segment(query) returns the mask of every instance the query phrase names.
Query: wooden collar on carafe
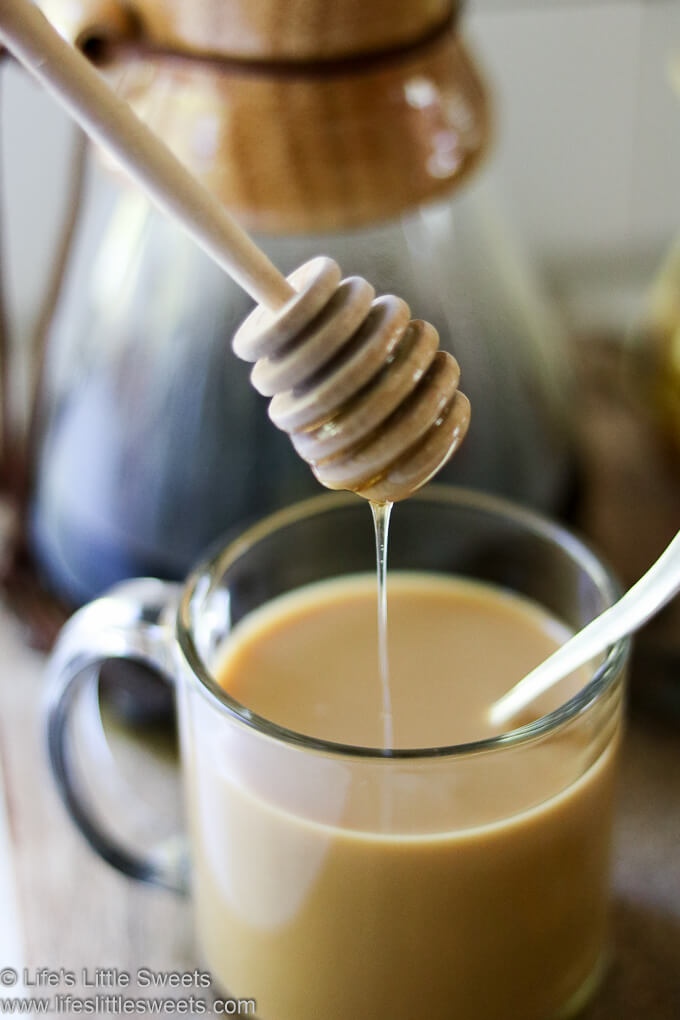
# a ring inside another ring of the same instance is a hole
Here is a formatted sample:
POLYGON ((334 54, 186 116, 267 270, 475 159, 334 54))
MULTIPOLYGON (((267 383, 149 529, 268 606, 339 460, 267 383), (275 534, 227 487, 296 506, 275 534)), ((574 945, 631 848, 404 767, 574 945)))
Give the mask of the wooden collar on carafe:
POLYGON ((452 26, 460 5, 431 0, 297 0, 290 15, 286 0, 200 0, 141 0, 121 8, 116 0, 84 0, 72 6, 65 0, 41 0, 62 33, 96 59, 112 86, 247 229, 261 235, 329 234, 386 221, 447 194, 467 176, 487 150, 490 119, 486 89, 466 44, 452 26), (66 20, 74 10, 83 16, 66 20))
POLYGON ((344 73, 355 60, 360 67, 380 61, 398 60, 413 50, 426 47, 451 26, 463 5, 457 0, 374 0, 370 5, 361 0, 306 0, 296 3, 292 12, 285 0, 266 0, 254 5, 251 0, 137 0, 80 0, 75 4, 66 0, 40 0, 40 6, 62 35, 96 61, 105 58, 113 46, 132 45, 162 55, 184 56, 241 66, 250 62, 258 71, 282 72, 308 70, 315 75, 324 71, 344 73))

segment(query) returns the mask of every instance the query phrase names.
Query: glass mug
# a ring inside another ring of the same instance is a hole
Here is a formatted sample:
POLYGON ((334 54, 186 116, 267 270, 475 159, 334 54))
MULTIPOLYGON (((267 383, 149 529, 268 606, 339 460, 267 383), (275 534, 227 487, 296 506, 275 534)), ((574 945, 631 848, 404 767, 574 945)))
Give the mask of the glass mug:
MULTIPOLYGON (((459 746, 393 750, 346 746, 294 733, 250 712, 217 685, 210 668, 230 628, 268 600, 311 582, 375 569, 374 539, 368 506, 354 495, 323 495, 275 514, 254 526, 195 570, 183 587, 149 579, 125 582, 78 612, 66 626, 53 654, 48 724, 51 763, 62 795, 78 827, 104 858, 130 876, 184 892, 191 885, 200 958, 226 994, 255 999, 261 1020, 338 1020, 353 1016, 410 1020, 417 1014, 431 1018, 555 1020, 576 1014, 603 974, 616 754, 620 731, 627 641, 612 647, 578 693, 548 715, 499 737, 459 746), (94 731, 92 719, 98 662, 120 656, 150 664, 175 684, 191 867, 165 844, 137 853, 115 836, 89 793, 83 758, 94 731), (542 764, 557 748, 561 768, 546 774, 542 764), (526 785, 527 768, 542 780, 526 785)), ((597 558, 575 536, 540 516, 488 495, 433 486, 396 507, 390 536, 389 569, 431 571, 489 582, 535 600, 571 627, 580 628, 615 601, 618 587, 597 558)))

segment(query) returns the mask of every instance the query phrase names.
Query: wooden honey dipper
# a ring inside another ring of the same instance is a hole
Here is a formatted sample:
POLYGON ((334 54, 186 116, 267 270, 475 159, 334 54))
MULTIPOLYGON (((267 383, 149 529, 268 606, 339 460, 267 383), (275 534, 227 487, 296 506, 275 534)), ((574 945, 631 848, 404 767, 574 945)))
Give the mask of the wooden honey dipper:
POLYGON ((438 333, 425 321, 411 319, 408 304, 391 294, 375 299, 373 287, 359 276, 342 280, 338 264, 321 256, 303 265, 288 278, 297 295, 278 311, 258 306, 235 334, 233 345, 238 356, 256 363, 250 378, 257 391, 273 398, 268 411, 273 422, 288 433, 297 452, 308 462, 321 483, 332 489, 349 489, 375 502, 392 502, 405 498, 426 482, 451 456, 465 435, 469 420, 469 400, 458 391, 459 367, 452 355, 438 350, 438 333))
POLYGON ((286 279, 228 213, 92 69, 86 59, 64 41, 30 0, 2 0, 0 11, 0 40, 56 97, 95 141, 107 148, 157 205, 178 220, 197 242, 259 305, 239 329, 232 343, 237 356, 255 363, 251 378, 258 392, 271 397, 270 418, 289 434, 296 450, 310 465, 320 482, 331 489, 349 489, 377 503, 404 499, 431 478, 456 450, 467 430, 470 412, 468 399, 458 391, 459 369, 454 357, 438 349, 438 332, 425 321, 410 318, 410 309, 400 298, 388 295, 376 299, 372 285, 358 276, 342 280, 339 265, 324 256, 309 261, 286 279))

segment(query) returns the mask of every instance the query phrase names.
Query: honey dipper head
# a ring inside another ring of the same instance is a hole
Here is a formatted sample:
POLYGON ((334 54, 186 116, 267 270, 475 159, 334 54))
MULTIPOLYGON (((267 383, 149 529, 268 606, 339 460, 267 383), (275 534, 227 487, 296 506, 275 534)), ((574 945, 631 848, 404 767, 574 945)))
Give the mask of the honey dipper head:
POLYGON ((318 257, 303 265, 288 277, 297 294, 276 312, 259 305, 240 327, 232 342, 236 355, 255 364, 250 379, 261 394, 272 397, 268 413, 275 424, 288 433, 297 452, 307 461, 320 482, 330 489, 349 489, 368 499, 380 502, 403 500, 427 482, 452 456, 468 430, 470 403, 458 389, 460 370, 453 356, 438 349, 439 337, 433 325, 411 317, 407 303, 391 294, 376 299, 372 286, 360 277, 341 278, 340 268, 331 258, 318 257))

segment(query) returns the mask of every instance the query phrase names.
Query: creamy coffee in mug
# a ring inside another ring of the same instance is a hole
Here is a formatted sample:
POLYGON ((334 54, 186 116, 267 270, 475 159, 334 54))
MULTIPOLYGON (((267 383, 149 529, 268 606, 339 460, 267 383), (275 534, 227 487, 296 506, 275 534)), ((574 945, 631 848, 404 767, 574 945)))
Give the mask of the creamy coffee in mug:
MULTIPOLYGON (((60 768, 66 690, 85 686, 82 647, 92 659, 106 655, 113 629, 128 632, 128 654, 154 661, 176 682, 198 955, 230 996, 256 999, 260 1020, 344 1020, 348 1016, 480 1020, 554 1020, 574 1014, 596 985, 606 954, 607 893, 624 646, 612 650, 605 661, 549 693, 517 730, 503 736, 491 730, 485 714, 491 702, 615 597, 611 581, 596 559, 570 535, 536 516, 485 496, 435 489, 400 505, 393 521, 388 579, 390 684, 394 749, 384 750, 371 523, 366 506, 348 497, 325 497, 275 515, 195 572, 183 592, 176 625, 155 623, 130 588, 87 608, 61 641, 51 728, 54 769, 73 797, 75 779, 60 768)), ((178 886, 180 876, 158 858, 136 859, 88 820, 85 833, 109 859, 136 875, 178 886)))

